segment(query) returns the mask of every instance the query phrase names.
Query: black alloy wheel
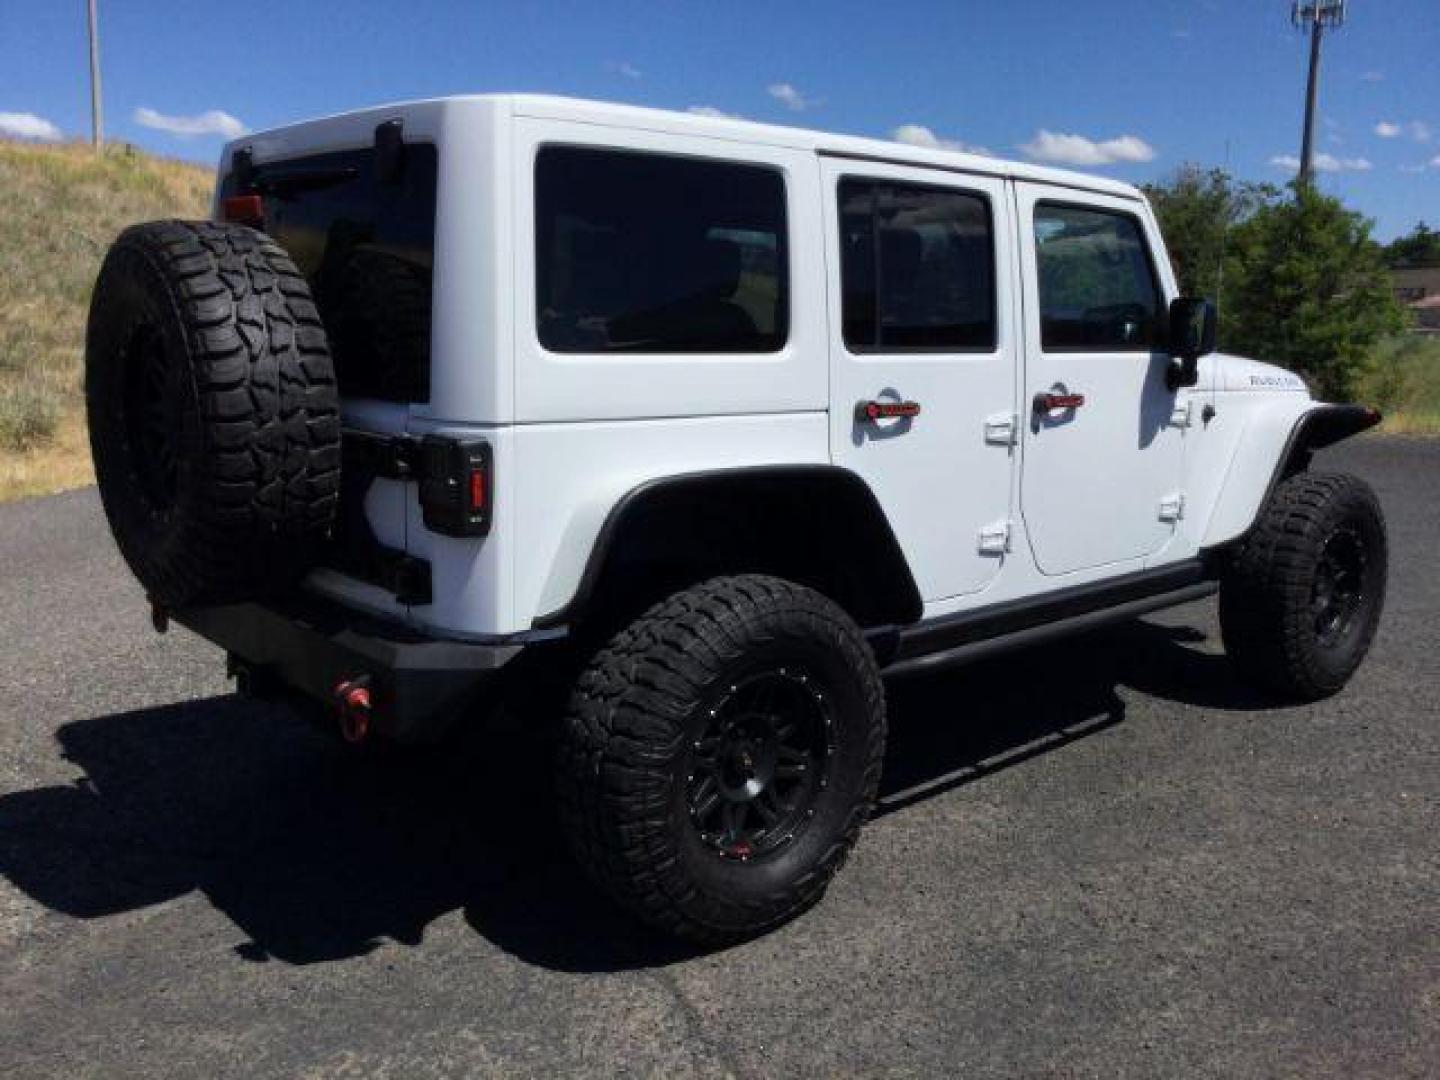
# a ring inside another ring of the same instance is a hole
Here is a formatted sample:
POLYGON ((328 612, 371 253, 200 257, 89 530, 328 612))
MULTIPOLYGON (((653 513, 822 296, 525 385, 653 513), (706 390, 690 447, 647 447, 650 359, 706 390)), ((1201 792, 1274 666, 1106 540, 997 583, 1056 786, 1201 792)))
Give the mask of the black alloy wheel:
POLYGON ((797 831, 813 816, 817 795, 828 786, 834 722, 825 696, 807 672, 783 666, 750 675, 727 689, 721 701, 702 716, 703 728, 692 742, 686 792, 691 821, 702 843, 722 858, 745 860, 763 857, 794 840, 797 831))
POLYGON ((172 509, 178 489, 180 425, 182 421, 171 384, 173 373, 168 354, 157 328, 141 322, 132 331, 122 350, 124 425, 132 447, 136 450, 133 459, 142 490, 153 511, 162 516, 172 509))
POLYGON ((1366 560, 1364 544, 1356 530, 1349 526, 1336 529, 1324 542, 1316 570, 1311 603, 1314 616, 1317 642, 1323 648, 1332 648, 1347 635, 1364 603, 1366 560))

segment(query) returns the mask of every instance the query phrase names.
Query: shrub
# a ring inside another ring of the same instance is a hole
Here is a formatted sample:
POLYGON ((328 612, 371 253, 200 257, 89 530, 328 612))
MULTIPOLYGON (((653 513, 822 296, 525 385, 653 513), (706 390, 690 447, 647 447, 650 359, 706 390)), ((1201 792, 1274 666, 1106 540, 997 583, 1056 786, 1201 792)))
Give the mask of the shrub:
POLYGON ((1342 401, 1354 396, 1377 342, 1405 327, 1404 311, 1395 300, 1380 246, 1370 236, 1372 223, 1334 198, 1300 185, 1291 196, 1264 204, 1232 232, 1233 259, 1228 262, 1221 330, 1227 347, 1307 374, 1321 397, 1342 401))
POLYGON ((11 451, 27 451, 48 442, 53 436, 59 421, 62 404, 59 393, 44 383, 28 381, 9 385, 0 390, 0 448, 11 451))
POLYGON ((1359 381, 1357 398, 1365 403, 1377 405, 1386 413, 1387 428, 1394 431, 1440 432, 1440 338, 1405 335, 1384 339, 1373 350, 1368 370, 1359 381))

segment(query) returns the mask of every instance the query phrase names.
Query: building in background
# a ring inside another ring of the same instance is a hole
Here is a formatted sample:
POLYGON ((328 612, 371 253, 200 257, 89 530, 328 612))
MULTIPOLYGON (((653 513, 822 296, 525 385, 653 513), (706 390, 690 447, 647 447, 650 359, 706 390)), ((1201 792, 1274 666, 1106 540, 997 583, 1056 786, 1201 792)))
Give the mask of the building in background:
POLYGON ((1440 334, 1440 266, 1402 266, 1391 269, 1394 292, 1397 299, 1414 314, 1414 330, 1419 333, 1440 334))

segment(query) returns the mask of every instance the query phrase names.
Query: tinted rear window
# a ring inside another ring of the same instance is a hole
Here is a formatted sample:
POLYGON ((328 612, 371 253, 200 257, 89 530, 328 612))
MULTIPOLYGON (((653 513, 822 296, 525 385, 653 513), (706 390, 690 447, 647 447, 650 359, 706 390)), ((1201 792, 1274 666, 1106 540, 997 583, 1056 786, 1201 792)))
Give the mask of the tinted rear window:
POLYGON ((989 204, 982 195, 942 188, 881 180, 845 178, 839 186, 844 337, 851 349, 893 350, 990 350, 996 343, 995 257, 989 204))
POLYGON ((631 152, 557 147, 542 149, 536 163, 537 332, 542 345, 555 352, 772 352, 784 346, 788 327, 788 282, 784 180, 778 171, 766 167, 631 152))
MULTIPOLYGON (((254 187, 264 198, 266 231, 286 249, 310 283, 327 330, 342 395, 404 402, 428 400, 432 284, 437 172, 437 149, 431 144, 413 143, 405 145, 403 166, 397 179, 384 184, 376 178, 374 149, 338 152, 256 165, 254 187)), ((222 185, 222 194, 234 194, 233 174, 222 185)))

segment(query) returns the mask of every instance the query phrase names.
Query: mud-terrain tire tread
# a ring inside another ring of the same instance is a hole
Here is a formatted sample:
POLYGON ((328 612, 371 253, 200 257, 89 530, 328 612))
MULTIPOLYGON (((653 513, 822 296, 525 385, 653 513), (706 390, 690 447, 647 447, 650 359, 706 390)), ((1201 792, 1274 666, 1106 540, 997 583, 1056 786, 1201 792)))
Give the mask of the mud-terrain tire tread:
POLYGON ((1307 471, 1296 474, 1279 483, 1226 567, 1221 582, 1219 613, 1223 641, 1229 658, 1249 681, 1283 698, 1296 701, 1315 701, 1341 689, 1369 650, 1383 605, 1387 553, 1383 517, 1375 494, 1365 482, 1349 474, 1307 471), (1340 667, 1323 663, 1316 644, 1310 604, 1316 564, 1325 539, 1338 522, 1349 517, 1377 530, 1379 542, 1368 557, 1380 560, 1374 574, 1379 594, 1371 596, 1364 622, 1340 667))
POLYGON ((712 579, 660 602, 618 634, 594 658, 578 679, 561 734, 558 786, 561 821, 578 862, 610 896, 653 927, 706 947, 718 947, 759 935, 801 913, 818 900, 846 858, 870 812, 880 778, 886 734, 884 692, 874 657, 858 628, 838 606, 814 591, 774 577, 751 574, 712 579), (684 738, 684 719, 719 670, 743 656, 747 647, 776 633, 809 635, 838 650, 860 683, 869 718, 864 730, 862 788, 823 853, 799 878, 765 895, 742 901, 699 892, 684 871, 668 821, 670 774, 666 767, 684 738))
POLYGON ((153 599, 166 606, 243 599, 284 586, 309 567, 333 526, 339 493, 340 463, 339 398, 327 338, 307 283, 288 254, 267 235, 239 224, 160 220, 127 228, 112 245, 98 278, 87 331, 87 396, 92 445, 103 502, 122 551, 153 599), (182 352, 187 430, 175 508, 164 523, 138 502, 129 441, 115 396, 123 342, 141 320, 161 322, 158 332, 182 352))

